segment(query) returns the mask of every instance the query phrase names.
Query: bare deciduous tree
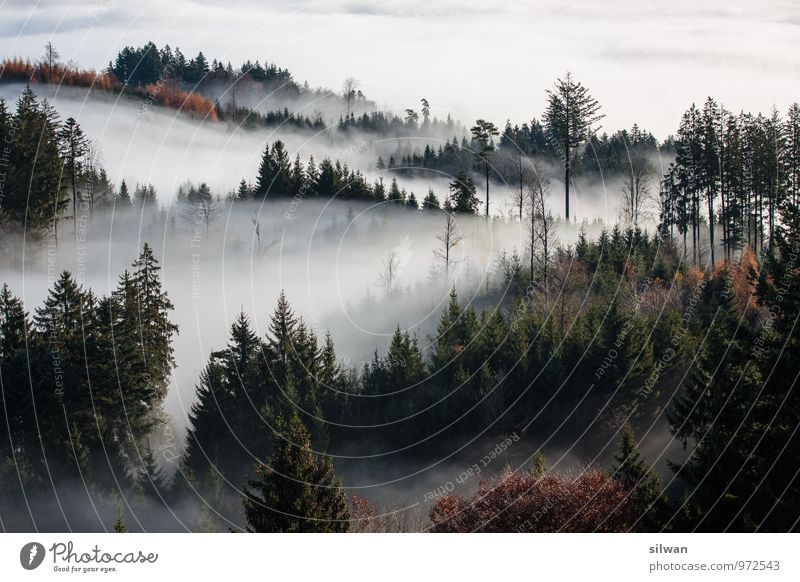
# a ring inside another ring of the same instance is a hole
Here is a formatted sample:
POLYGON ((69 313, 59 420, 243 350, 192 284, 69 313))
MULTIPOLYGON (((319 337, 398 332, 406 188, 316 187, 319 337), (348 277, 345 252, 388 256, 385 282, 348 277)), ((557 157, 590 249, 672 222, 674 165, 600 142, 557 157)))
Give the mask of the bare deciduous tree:
POLYGON ((352 105, 357 95, 360 83, 355 77, 348 77, 343 83, 342 89, 343 95, 347 105, 347 116, 349 117, 352 105))
POLYGON ((256 247, 255 252, 257 257, 260 257, 267 252, 273 247, 281 241, 278 238, 266 244, 262 244, 262 239, 261 224, 259 216, 257 214, 251 218, 251 222, 254 226, 254 233, 256 240, 256 247))
POLYGON ((58 59, 60 58, 60 54, 56 50, 52 42, 48 41, 45 45, 45 52, 43 58, 43 63, 47 65, 48 69, 48 83, 53 83, 52 74, 53 68, 58 65, 58 59))
POLYGON ((258 215, 257 215, 250 219, 254 227, 254 232, 256 239, 257 243, 257 247, 256 252, 258 257, 262 256, 261 255, 261 226, 260 221, 258 215))
POLYGON ((389 252, 386 257, 382 259, 383 271, 379 276, 379 283, 386 291, 388 295, 393 291, 399 265, 399 254, 396 249, 389 252))
POLYGON ((638 227, 642 221, 650 218, 653 210, 653 198, 650 188, 650 179, 652 172, 651 164, 643 157, 637 156, 630 160, 622 187, 622 199, 621 218, 625 224, 633 228, 638 227))
POLYGON ((531 286, 536 285, 536 278, 537 266, 541 273, 541 279, 537 286, 541 288, 547 297, 549 282, 549 274, 548 269, 553 249, 557 244, 557 239, 555 231, 555 219, 551 211, 547 207, 550 194, 550 187, 549 180, 544 174, 540 167, 534 167, 531 179, 528 184, 527 193, 528 219, 527 225, 529 264, 529 277, 531 286))
POLYGON ((197 224, 204 224, 206 237, 208 237, 210 229, 210 225, 215 219, 222 209, 220 200, 212 195, 206 184, 202 184, 197 190, 192 189, 187 196, 186 201, 187 206, 184 210, 184 216, 188 222, 193 223, 196 230, 197 224))
POLYGON ((448 204, 444 209, 445 223, 443 230, 436 238, 440 241, 440 248, 434 249, 434 255, 444 268, 445 274, 445 281, 449 280, 449 274, 450 266, 453 261, 451 256, 453 249, 463 241, 463 238, 458 232, 455 216, 448 204))
POLYGON ((526 192, 526 187, 528 187, 531 179, 531 168, 529 159, 519 148, 514 148, 511 154, 514 174, 518 185, 518 190, 515 190, 513 201, 515 207, 518 211, 519 220, 523 223, 524 217, 524 210, 528 196, 526 192))

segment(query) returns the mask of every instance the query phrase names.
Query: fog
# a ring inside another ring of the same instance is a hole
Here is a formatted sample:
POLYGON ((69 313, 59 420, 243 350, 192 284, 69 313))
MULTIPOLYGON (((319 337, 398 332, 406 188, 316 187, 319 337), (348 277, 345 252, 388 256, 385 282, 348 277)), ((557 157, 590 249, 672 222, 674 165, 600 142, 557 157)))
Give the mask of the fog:
MULTIPOLYGON (((339 160, 354 169, 359 169, 372 180, 382 174, 371 170, 380 155, 388 158, 406 138, 388 136, 362 135, 358 132, 349 132, 345 138, 337 133, 335 125, 321 132, 303 131, 290 131, 284 128, 246 130, 225 122, 214 122, 155 105, 150 106, 142 99, 71 87, 34 85, 35 93, 52 104, 62 119, 73 117, 78 121, 88 138, 98 145, 102 156, 102 164, 116 184, 126 179, 131 190, 136 183, 151 183, 156 187, 161 205, 170 204, 180 185, 187 181, 197 184, 205 181, 216 194, 225 194, 235 189, 241 179, 254 182, 265 146, 279 139, 285 144, 292 161, 298 153, 304 165, 312 155, 318 164, 325 158, 339 160)), ((420 200, 432 186, 441 197, 446 193, 449 177, 432 174, 428 180, 417 180, 409 190, 417 193, 420 200)), ((25 85, 15 84, 0 84, 0 95, 12 108, 25 85)), ((414 144, 424 149, 425 142, 437 146, 454 136, 445 134, 414 138, 414 144)), ((390 181, 391 172, 384 172, 383 176, 390 181)), ((303 113, 302 109, 290 108, 303 113)))
MULTIPOLYGON (((477 216, 457 215, 457 230, 463 241, 455 250, 448 279, 434 254, 445 219, 440 211, 414 211, 382 203, 371 204, 337 200, 303 199, 230 204, 220 201, 209 227, 172 199, 184 182, 207 182, 218 196, 226 194, 243 178, 253 180, 265 143, 282 138, 293 156, 339 159, 373 179, 391 180, 393 173, 371 169, 377 157, 397 150, 397 139, 352 136, 346 142, 329 131, 317 135, 280 130, 240 130, 225 123, 210 123, 156 107, 140 111, 141 101, 77 89, 36 86, 36 93, 51 100, 62 118, 76 117, 87 135, 102 147, 102 162, 114 183, 154 183, 162 208, 154 211, 96 212, 88 240, 76 243, 71 222, 63 222, 54 256, 42 244, 26 239, 13 261, 3 265, 3 278, 31 311, 39 306, 60 270, 71 270, 81 284, 104 296, 116 288, 117 278, 135 259, 147 241, 161 263, 164 286, 175 306, 172 319, 181 329, 174 343, 176 364, 165 406, 170 421, 152 440, 174 460, 180 456, 197 380, 211 352, 226 345, 229 327, 241 310, 247 313, 257 333, 264 337, 279 294, 284 289, 293 307, 319 335, 331 331, 341 364, 358 369, 377 352, 383 353, 397 325, 414 333, 425 352, 451 288, 457 289, 461 302, 483 307, 481 290, 503 287, 497 261, 502 252, 522 252, 526 239, 525 225, 498 217, 513 215, 516 185, 492 182, 492 222, 477 216), (397 259, 391 289, 380 279, 390 253, 397 259), (260 225, 260 241, 256 235, 255 221, 260 225)), ((363 494, 387 509, 405 507, 414 520, 420 519, 444 487, 463 494, 476 488, 478 481, 504 469, 528 466, 534 452, 540 448, 553 468, 569 472, 609 461, 616 433, 609 431, 608 442, 560 443, 555 435, 524 435, 477 474, 459 477, 496 446, 497 438, 478 433, 443 447, 446 452, 433 459, 399 460, 390 454, 336 459, 337 470, 349 492, 363 494)), ((591 221, 590 236, 618 216, 620 184, 576 181, 572 205, 580 221, 591 221)), ((175 514, 152 514, 136 500, 125 500, 132 529, 196 529, 208 511, 202 500, 188 499, 173 507, 175 514)), ((120 500, 93 498, 94 507, 73 515, 71 526, 78 530, 97 529, 112 522, 120 500)), ((431 187, 443 201, 451 176, 420 171, 412 177, 398 177, 401 186, 421 199, 431 187)), ((664 447, 674 448, 661 420, 648 437, 648 450, 666 475, 664 447)), ((559 215, 563 204, 559 168, 547 167, 551 182, 551 208, 559 215)), ((238 491, 226 500, 229 511, 216 527, 240 528, 238 491)), ((580 224, 558 224, 557 238, 565 245, 573 242, 580 224)), ((61 494, 79 506, 87 495, 78 484, 69 484, 61 494)), ((23 86, 0 84, 0 95, 13 103, 23 86)), ((63 530, 59 507, 53 507, 53 530, 63 530)), ((164 470, 174 472, 176 464, 165 462, 164 470)))
MULTIPOLYGON (((22 264, 4 266, 4 279, 31 311, 39 305, 60 269, 71 270, 80 283, 100 294, 110 294, 120 273, 136 258, 144 242, 150 242, 161 265, 164 286, 175 306, 172 319, 181 329, 174 341, 176 365, 165 405, 169 423, 152 438, 167 472, 173 472, 180 457, 197 379, 211 351, 225 347, 229 326, 241 309, 248 315, 258 335, 264 337, 280 291, 284 289, 295 311, 319 334, 332 333, 341 365, 360 368, 376 350, 383 353, 396 326, 412 331, 425 352, 451 288, 456 288, 462 302, 482 307, 479 291, 504 285, 496 264, 498 253, 518 248, 526 236, 520 224, 459 215, 456 224, 464 243, 456 247, 450 277, 447 281, 433 254, 445 217, 438 211, 413 211, 384 204, 310 200, 221 205, 206 236, 205 225, 176 206, 154 212, 97 213, 87 242, 75 243, 70 222, 63 223, 55 260, 40 243, 25 242, 22 264), (395 251, 398 261, 392 290, 379 280, 387 254, 395 251), (261 222, 260 252, 252 219, 261 222)), ((353 455, 334 455, 338 472, 349 492, 364 495, 388 511, 403 507, 403 514, 417 524, 445 489, 467 494, 481 480, 499 472, 507 465, 512 468, 529 467, 533 453, 541 449, 554 469, 570 472, 610 462, 616 443, 616 427, 608 429, 605 441, 563 442, 558 434, 518 434, 519 440, 477 473, 469 471, 501 439, 479 430, 453 442, 441 443, 437 455, 398 455, 391 451, 363 456, 354 444, 353 455)), ((141 524, 127 522, 132 528, 177 530, 196 529, 209 510, 202 499, 182 499, 173 509, 176 514, 153 513, 134 498, 127 512, 141 515, 141 524)), ((100 509, 76 513, 71 525, 80 531, 111 523, 120 501, 96 498, 90 498, 100 509)), ((647 450, 666 476, 666 448, 674 461, 676 448, 660 418, 647 438, 647 450)), ((241 527, 238 483, 225 501, 228 512, 215 527, 241 527)), ((86 497, 79 484, 63 485, 68 499, 86 497)), ((575 233, 561 225, 565 239, 575 233)), ((64 529, 57 520, 52 529, 64 529)))
POLYGON ((398 324, 417 334, 422 342, 433 329, 452 285, 466 293, 496 281, 495 262, 498 253, 520 245, 524 232, 517 223, 493 223, 488 230, 484 219, 459 216, 457 226, 465 241, 455 249, 449 284, 445 283, 432 250, 440 245, 436 237, 445 221, 440 211, 416 212, 387 206, 308 200, 291 207, 291 202, 221 204, 206 236, 206 227, 177 206, 156 213, 96 214, 89 240, 76 246, 69 221, 64 223, 55 261, 48 259, 47 248, 27 241, 23 266, 6 269, 4 279, 31 309, 40 304, 55 275, 65 268, 76 274, 80 283, 106 295, 115 287, 119 275, 134 261, 145 241, 152 245, 161 263, 163 282, 175 306, 174 319, 181 329, 175 343, 177 365, 166 409, 182 425, 192 400, 195 382, 210 351, 221 348, 227 340, 227 330, 241 309, 250 316, 258 333, 263 336, 280 291, 284 289, 295 310, 320 334, 332 331, 342 361, 358 367, 377 349, 382 350, 398 324), (397 257, 392 290, 379 280, 387 257, 393 251, 397 257), (261 229, 260 257, 253 220, 258 219, 261 229), (379 301, 380 309, 364 308, 379 301))
MULTIPOLYGON (((279 139, 284 141, 291 160, 298 154, 305 165, 311 155, 318 163, 327 157, 361 171, 370 182, 382 177, 387 184, 396 177, 401 187, 421 200, 431 188, 443 202, 453 177, 434 170, 416 169, 412 177, 389 170, 377 171, 374 167, 379 155, 386 160, 401 147, 411 146, 421 152, 427 144, 437 148, 454 136, 444 133, 413 137, 385 135, 380 136, 351 132, 344 136, 331 127, 321 132, 293 131, 285 128, 245 130, 227 122, 213 122, 154 105, 149 106, 141 99, 72 87, 35 85, 34 90, 39 97, 48 100, 63 119, 74 117, 81 125, 87 137, 99 147, 102 164, 117 185, 124 179, 131 190, 138 183, 151 183, 156 187, 160 204, 166 206, 174 199, 179 187, 187 181, 197 184, 206 182, 217 195, 225 195, 235 189, 242 178, 253 183, 265 146, 279 139)), ((571 190, 571 208, 576 221, 614 223, 619 216, 621 184, 620 178, 576 177, 571 190)), ((514 217, 518 185, 504 182, 500 176, 507 160, 497 158, 492 173, 490 212, 495 217, 514 217)), ((563 169, 539 163, 550 181, 551 207, 556 217, 563 212, 563 169)), ((12 106, 25 86, 17 84, 0 84, 0 95, 12 106)), ((657 175, 661 174, 670 160, 654 155, 651 161, 657 175)), ((476 176, 478 196, 482 203, 485 199, 483 182, 476 176)), ((296 104, 289 110, 303 113, 308 104, 296 104)), ((657 176, 649 185, 652 195, 657 191, 657 176)))

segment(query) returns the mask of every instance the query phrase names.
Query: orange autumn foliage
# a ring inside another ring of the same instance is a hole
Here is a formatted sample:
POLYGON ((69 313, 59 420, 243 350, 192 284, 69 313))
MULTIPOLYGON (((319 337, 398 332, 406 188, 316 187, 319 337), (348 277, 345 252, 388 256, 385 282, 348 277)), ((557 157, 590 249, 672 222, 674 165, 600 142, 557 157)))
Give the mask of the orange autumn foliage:
POLYGON ((724 267, 728 269, 730 275, 731 289, 736 299, 736 303, 740 314, 743 314, 748 308, 752 308, 755 304, 755 300, 754 295, 755 285, 749 276, 751 272, 759 273, 759 265, 756 256, 749 247, 744 249, 738 262, 732 263, 727 262, 718 264, 714 273, 715 277, 724 267))
POLYGON ((123 92, 137 96, 162 106, 172 108, 193 115, 199 115, 212 121, 218 120, 215 106, 211 99, 196 93, 183 90, 179 86, 161 82, 141 87, 123 87, 112 73, 98 73, 92 70, 73 69, 59 65, 51 68, 45 63, 34 63, 18 58, 8 58, 0 62, 0 81, 35 83, 50 83, 69 86, 83 87, 106 91, 123 92))
POLYGON ((0 65, 0 79, 7 81, 22 81, 32 83, 51 83, 69 86, 90 87, 102 90, 109 91, 119 84, 113 74, 105 73, 98 73, 92 70, 75 69, 58 65, 51 68, 46 64, 33 64, 28 60, 23 60, 19 58, 4 59, 0 65))

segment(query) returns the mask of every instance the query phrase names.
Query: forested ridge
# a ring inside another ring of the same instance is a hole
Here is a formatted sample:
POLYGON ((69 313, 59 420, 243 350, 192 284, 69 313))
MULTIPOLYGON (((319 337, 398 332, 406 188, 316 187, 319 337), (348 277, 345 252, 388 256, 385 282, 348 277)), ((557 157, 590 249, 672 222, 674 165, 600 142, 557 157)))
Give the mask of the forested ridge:
MULTIPOLYGON (((421 528, 441 531, 796 531, 800 522, 800 493, 795 471, 800 454, 796 324, 800 311, 797 253, 800 242, 800 109, 794 104, 784 116, 729 112, 713 98, 686 110, 674 136, 661 143, 640 127, 598 136, 602 112, 586 88, 567 74, 548 94, 543 121, 500 129, 483 119, 445 145, 376 161, 392 181, 334 159, 292 158, 282 139, 267 143, 256 176, 245 176, 228 192, 213 192, 205 182, 180 187, 174 202, 209 237, 220 210, 259 201, 279 202, 289 213, 304 198, 386 204, 385 221, 417 219, 425 212, 443 217, 433 257, 436 283, 448 293, 431 337, 420 337, 399 324, 387 347, 359 366, 338 356, 335 338, 295 313, 290 295, 280 293, 273 314, 262 314, 265 334, 242 311, 213 350, 197 383, 185 441, 170 467, 156 446, 167 422, 163 407, 174 365, 174 305, 164 289, 158 259, 147 242, 108 296, 100 297, 68 271, 54 276, 42 305, 24 305, 7 284, 0 293, 0 372, 3 426, 0 443, 0 522, 5 530, 62 529, 75 520, 87 529, 228 531, 383 531, 421 528), (434 490, 423 523, 399 525, 363 491, 351 489, 340 468, 355 459, 393 452, 392 462, 436 459, 478 435, 530 449, 521 467, 486 466, 469 494, 434 490), (468 235, 456 229, 454 220, 480 217, 487 223, 518 223, 525 242, 493 256, 495 278, 466 294, 455 290, 453 253, 468 235), (571 226, 569 201, 574 176, 607 173, 620 179, 619 221, 590 234, 584 223, 574 240, 558 240, 571 226), (575 474, 549 468, 550 460, 536 443, 610 439, 616 450, 612 462, 590 462, 575 474), (683 445, 687 454, 671 461, 667 483, 641 449, 658 425, 683 445), (402 186, 404 178, 432 169, 448 174, 448 191, 415 194, 402 186), (507 215, 491 214, 504 181, 514 197, 507 215), (564 216, 553 212, 554 186, 563 176, 564 216), (659 168, 654 153, 668 160, 659 168)), ((109 211, 143 219, 165 213, 154 186, 111 178, 76 119, 63 119, 28 86, 12 108, 0 99, 0 141, 3 145, 2 236, 4 260, 17 266, 22 259, 12 249, 18 235, 53 246, 91 225, 95 215, 109 211)), ((149 46, 122 51, 107 73, 134 85, 153 83, 170 67, 180 83, 198 83, 215 71, 226 84, 239 74, 228 67, 149 46)), ((434 122, 423 99, 422 121, 413 109, 403 118, 347 111, 338 129, 389 131, 399 121, 409 135, 434 122)), ((285 69, 245 63, 251 79, 302 92, 285 69)), ((393 301, 398 257, 389 253, 381 278, 383 302, 393 301)), ((357 83, 341 97, 348 110, 358 101, 357 83)), ((252 223, 261 253, 261 225, 256 217, 252 223)))

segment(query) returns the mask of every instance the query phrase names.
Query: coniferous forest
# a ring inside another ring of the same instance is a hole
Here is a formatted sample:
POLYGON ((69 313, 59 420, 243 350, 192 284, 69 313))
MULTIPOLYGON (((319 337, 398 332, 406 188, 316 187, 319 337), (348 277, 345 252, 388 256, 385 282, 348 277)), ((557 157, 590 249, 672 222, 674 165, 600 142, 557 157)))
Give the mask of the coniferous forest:
POLYGON ((485 115, 468 121, 423 97, 396 110, 383 105, 353 76, 336 89, 314 88, 277 64, 253 57, 239 64, 154 43, 124 47, 101 69, 66 62, 49 41, 42 55, 7 55, 0 65, 0 522, 3 531, 390 532, 793 532, 800 530, 800 333, 800 107, 730 110, 719 95, 686 103, 668 135, 656 136, 642 125, 606 129, 606 107, 576 75, 565 72, 534 98, 541 106, 521 120, 485 115), (138 120, 130 136, 116 134, 91 114, 108 108, 114 119, 138 120), (175 170, 149 164, 149 153, 175 170), (152 148, 138 147, 139 130, 152 148))

